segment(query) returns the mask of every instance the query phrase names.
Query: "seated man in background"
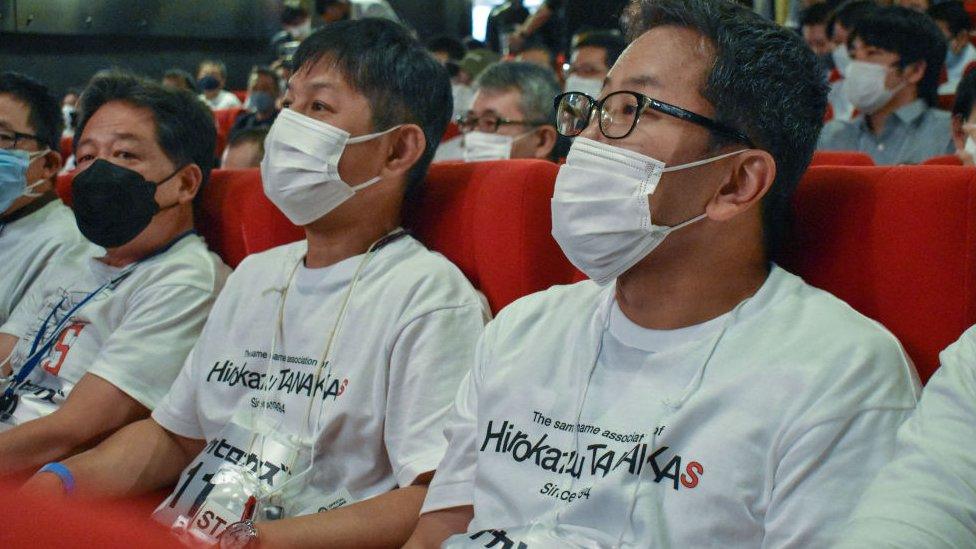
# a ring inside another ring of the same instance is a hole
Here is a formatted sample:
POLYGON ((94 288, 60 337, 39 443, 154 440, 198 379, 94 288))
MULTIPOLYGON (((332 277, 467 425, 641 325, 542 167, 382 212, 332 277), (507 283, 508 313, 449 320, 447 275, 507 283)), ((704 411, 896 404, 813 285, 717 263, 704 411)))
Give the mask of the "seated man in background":
POLYGON ((854 514, 838 548, 858 549, 870 547, 946 548, 976 547, 976 411, 976 327, 970 329, 940 354, 941 366, 929 380, 913 414, 899 429, 895 458, 880 470, 875 480, 866 491, 854 514))
POLYGON ((264 143, 269 132, 267 128, 257 127, 236 131, 231 133, 228 139, 228 143, 223 153, 220 165, 221 169, 244 169, 260 167, 265 154, 264 143))
POLYGON ((43 84, 22 74, 6 72, 0 74, 0 264, 4 273, 0 277, 0 326, 6 321, 27 290, 43 271, 53 265, 52 258, 81 241, 72 213, 55 195, 54 190, 57 175, 61 168, 60 141, 63 126, 62 113, 57 100, 43 84))
POLYGON ((495 64, 486 69, 478 78, 474 87, 475 92, 471 107, 459 122, 463 136, 461 144, 463 159, 468 162, 514 158, 554 159, 557 144, 553 100, 560 92, 559 83, 551 71, 530 63, 509 61, 495 64))
POLYGON ((394 21, 399 21, 397 14, 386 0, 315 0, 316 12, 326 24, 344 20, 356 20, 369 17, 382 18, 394 21))
POLYGON ((552 51, 541 41, 533 40, 522 49, 520 51, 515 58, 516 61, 530 63, 554 72, 555 68, 555 57, 552 51))
POLYGON ((278 105, 281 88, 279 76, 269 67, 256 66, 252 69, 248 83, 248 94, 244 105, 245 111, 238 115, 230 131, 231 134, 242 130, 256 128, 270 128, 278 112, 278 105))
POLYGON ((818 147, 823 150, 839 150, 860 151, 869 154, 878 165, 917 164, 929 158, 953 152, 950 136, 950 115, 937 109, 937 87, 946 53, 946 45, 942 34, 929 16, 901 7, 878 8, 858 21, 850 36, 852 62, 848 66, 844 82, 844 94, 861 114, 849 121, 833 120, 824 127, 818 147))
POLYGON ((0 399, 0 475, 21 472, 62 458, 91 445, 130 422, 146 417, 165 395, 193 345, 229 270, 193 230, 193 201, 210 173, 215 136, 212 113, 191 94, 127 74, 104 74, 92 80, 80 99, 76 154, 80 171, 73 180, 72 199, 77 226, 87 240, 65 251, 30 289, 0 329, 0 359, 6 379, 0 399))
POLYGON ((196 83, 191 74, 181 69, 175 68, 166 71, 163 76, 162 81, 162 85, 184 90, 195 94, 199 93, 196 83))
POLYGON ((832 69, 827 77, 831 88, 827 99, 831 106, 834 120, 850 120, 854 114, 854 107, 844 94, 844 78, 851 60, 848 44, 850 34, 860 19, 868 16, 880 6, 872 0, 848 0, 836 8, 829 17, 826 25, 827 33, 833 47, 831 54, 831 63, 832 69))
POLYGON ((964 70, 972 63, 976 61, 976 48, 970 43, 970 34, 973 29, 972 22, 961 1, 955 0, 950 0, 942 3, 933 5, 928 11, 928 15, 933 19, 945 37, 948 45, 945 63, 947 74, 947 81, 940 86, 939 91, 940 95, 952 95, 956 93, 956 89, 962 78, 964 70))
POLYGON ((557 116, 560 131, 577 137, 554 185, 552 233, 567 257, 592 280, 569 286, 558 286, 508 305, 486 329, 448 425, 449 448, 433 479, 412 546, 436 547, 452 533, 445 547, 828 547, 875 471, 891 458, 896 430, 915 405, 916 373, 894 337, 878 324, 769 261, 785 235, 793 193, 812 156, 826 106, 826 87, 813 55, 796 34, 729 0, 644 0, 634 15, 637 36, 612 69, 600 102, 574 92, 561 96, 557 116))
MULTIPOLYGON (((452 398, 473 357, 474 345, 483 328, 485 310, 476 291, 457 268, 401 230, 402 210, 417 200, 434 148, 450 117, 450 84, 445 70, 401 24, 373 18, 332 23, 305 40, 297 52, 285 104, 269 135, 261 173, 266 195, 294 223, 304 227, 307 239, 248 257, 231 276, 176 384, 151 417, 117 433, 95 449, 64 462, 82 494, 113 497, 144 493, 176 484, 176 489, 154 514, 157 521, 211 544, 220 535, 223 547, 244 547, 248 541, 267 547, 400 546, 415 526, 428 481, 447 445, 442 432, 452 398), (242 521, 251 495, 258 522, 242 521), (244 498, 227 498, 239 488, 244 498)), ((61 491, 58 477, 40 473, 30 483, 37 490, 61 491)))
POLYGON ((829 77, 830 72, 834 67, 834 61, 832 53, 833 47, 827 32, 827 23, 831 14, 831 8, 825 3, 816 3, 803 10, 799 21, 802 37, 809 48, 817 55, 825 77, 829 77))
POLYGON ((221 61, 212 59, 201 62, 198 68, 197 79, 201 93, 199 97, 213 110, 219 110, 240 107, 241 103, 235 94, 225 90, 227 73, 226 65, 221 61))
POLYGON ((963 165, 972 166, 976 160, 976 108, 976 70, 965 75, 957 88, 956 97, 952 111, 952 138, 956 156, 960 159, 963 165))
POLYGON ((594 98, 599 98, 604 81, 610 69, 626 47, 627 43, 621 35, 615 32, 607 31, 593 31, 579 35, 574 42, 569 63, 565 71, 565 91, 580 91, 594 98))

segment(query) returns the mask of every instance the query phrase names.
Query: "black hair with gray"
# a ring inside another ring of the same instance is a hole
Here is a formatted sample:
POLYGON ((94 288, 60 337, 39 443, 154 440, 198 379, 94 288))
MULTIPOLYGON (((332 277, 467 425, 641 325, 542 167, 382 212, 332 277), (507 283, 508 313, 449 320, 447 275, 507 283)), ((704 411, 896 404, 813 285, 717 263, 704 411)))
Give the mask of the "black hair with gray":
POLYGON ((373 131, 382 131, 401 124, 417 124, 425 134, 426 150, 408 174, 405 203, 413 205, 420 197, 427 170, 450 119, 453 109, 451 85, 446 70, 404 26, 389 20, 373 18, 352 21, 341 21, 329 24, 306 39, 295 53, 292 64, 296 71, 308 70, 321 59, 329 60, 340 72, 352 88, 366 97, 371 107, 373 131))
MULTIPOLYGON (((789 229, 792 196, 814 153, 827 106, 827 86, 815 55, 804 43, 798 34, 767 20, 739 4, 728 0, 638 0, 632 7, 632 37, 657 27, 674 26, 694 30, 711 43, 714 59, 700 94, 714 107, 716 120, 744 132, 757 147, 770 153, 776 162, 776 176, 772 186, 762 201, 763 229, 767 255, 773 254, 782 244, 789 229)), ((713 144, 716 148, 730 143, 727 138, 713 134, 713 144)))
POLYGON ((38 137, 39 145, 60 153, 60 138, 64 128, 64 123, 59 101, 44 84, 28 76, 15 72, 2 72, 0 76, 0 94, 6 94, 25 104, 29 108, 28 123, 33 127, 33 134, 38 137))
POLYGON ((926 15, 901 6, 892 6, 878 9, 857 22, 849 37, 849 43, 858 38, 866 45, 895 53, 899 56, 898 67, 904 70, 908 65, 922 61, 926 63, 925 73, 918 85, 918 95, 931 107, 938 106, 938 87, 947 52, 947 44, 944 36, 932 19, 926 15))
MULTIPOLYGON (((101 71, 93 78, 79 99, 76 135, 80 137, 91 118, 105 104, 118 101, 133 106, 147 109, 153 113, 157 142, 169 160, 176 166, 195 164, 200 168, 203 178, 196 199, 200 198, 203 185, 207 182, 214 163, 214 153, 216 145, 216 132, 213 114, 208 107, 193 94, 185 90, 168 87, 154 81, 122 71, 101 71)), ((75 151, 80 140, 75 139, 75 151)))
POLYGON ((520 93, 520 109, 526 121, 536 124, 554 124, 555 115, 553 98, 561 92, 559 84, 552 72, 532 63, 512 61, 502 61, 489 66, 479 75, 474 86, 476 90, 487 90, 491 92, 506 92, 514 89, 520 93))

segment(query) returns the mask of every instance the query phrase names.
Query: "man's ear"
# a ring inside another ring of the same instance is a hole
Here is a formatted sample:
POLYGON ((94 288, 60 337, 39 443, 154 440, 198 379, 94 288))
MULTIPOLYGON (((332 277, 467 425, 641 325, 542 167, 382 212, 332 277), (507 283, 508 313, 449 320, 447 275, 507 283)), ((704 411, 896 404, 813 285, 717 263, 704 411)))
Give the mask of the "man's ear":
POLYGON ((553 126, 546 125, 537 129, 536 135, 530 137, 535 140, 535 148, 534 157, 538 159, 548 159, 557 142, 557 132, 553 126))
POLYGON ((761 201, 771 187, 776 176, 776 162, 766 150, 750 149, 729 159, 734 165, 727 182, 718 189, 706 208, 706 213, 711 220, 726 221, 748 210, 761 201))
POLYGON ((202 171, 197 164, 193 163, 183 168, 177 176, 179 182, 178 199, 180 204, 184 204, 191 203, 199 192, 201 188, 203 178, 202 171))
POLYGON ((425 135, 422 129, 414 124, 406 124, 388 135, 392 142, 384 168, 384 176, 405 174, 415 165, 424 153, 427 145, 425 135))
POLYGON ((917 84, 924 78, 927 68, 927 62, 923 60, 910 64, 903 69, 903 74, 910 84, 917 84))
POLYGON ((57 176, 63 166, 63 160, 60 153, 54 150, 50 150, 43 156, 43 160, 41 178, 47 180, 57 176))

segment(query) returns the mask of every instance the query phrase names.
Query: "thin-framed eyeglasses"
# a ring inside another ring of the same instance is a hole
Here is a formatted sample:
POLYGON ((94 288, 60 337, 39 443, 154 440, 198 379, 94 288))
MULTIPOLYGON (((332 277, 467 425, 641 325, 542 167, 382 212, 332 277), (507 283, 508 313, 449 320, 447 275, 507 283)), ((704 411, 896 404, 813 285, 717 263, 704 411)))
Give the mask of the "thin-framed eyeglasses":
POLYGON ((538 127, 547 123, 539 121, 515 120, 509 119, 491 114, 487 114, 479 117, 472 115, 463 115, 458 117, 457 122, 460 130, 464 133, 476 130, 488 133, 496 133, 501 126, 525 126, 538 127))
POLYGON ((21 139, 32 139, 38 143, 40 143, 39 137, 35 135, 18 132, 6 129, 0 129, 0 149, 5 149, 7 150, 15 148, 21 139))
POLYGON ((604 136, 610 139, 622 139, 628 137, 636 127, 642 114, 648 110, 653 110, 703 127, 715 133, 744 143, 750 147, 754 147, 753 143, 743 132, 699 114, 647 96, 638 92, 626 91, 620 91, 609 94, 599 101, 582 92, 567 92, 556 96, 555 101, 557 131, 562 135, 568 137, 577 137, 588 127, 594 113, 598 113, 599 127, 604 136))

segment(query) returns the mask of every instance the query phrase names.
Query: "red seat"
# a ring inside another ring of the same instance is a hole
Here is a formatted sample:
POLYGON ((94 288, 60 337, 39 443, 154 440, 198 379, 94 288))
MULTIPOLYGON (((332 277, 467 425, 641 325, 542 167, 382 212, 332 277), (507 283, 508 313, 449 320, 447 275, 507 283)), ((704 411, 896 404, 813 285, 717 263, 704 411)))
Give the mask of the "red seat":
POLYGON ((951 111, 955 103, 956 95, 954 94, 948 94, 944 95, 938 95, 938 108, 942 110, 951 111))
POLYGON ((517 298, 555 285, 572 282, 574 270, 552 237, 550 200, 558 168, 554 163, 538 160, 509 160, 477 163, 438 163, 430 168, 423 202, 413 218, 413 227, 419 239, 432 249, 441 252, 459 267, 474 285, 486 295, 492 310, 496 312, 517 298))
POLYGON ((832 166, 874 166, 875 162, 868 154, 856 151, 816 151, 812 157, 811 166, 831 165, 832 166))
POLYGON ((230 131, 237 118, 243 110, 240 106, 235 108, 214 110, 213 112, 216 128, 216 147, 215 156, 219 158, 225 148, 230 131))
POLYGON ((924 382, 938 366, 938 353, 976 321, 976 169, 938 166, 852 167, 811 167, 798 189, 795 200, 794 238, 779 261, 783 266, 803 276, 809 283, 833 293, 862 313, 882 323, 898 337, 913 360, 924 382))
POLYGON ((60 140, 60 152, 63 161, 67 161, 73 153, 73 137, 67 136, 63 136, 60 140))
POLYGON ((922 164, 925 165, 933 165, 956 166, 963 166, 962 162, 958 156, 954 155, 942 155, 925 160, 922 164))
POLYGON ((232 90, 232 92, 238 99, 242 104, 246 101, 247 95, 248 94, 247 90, 232 90))
POLYGON ((204 188, 201 205, 197 212, 197 227, 211 249, 216 253, 233 269, 248 255, 305 238, 303 229, 294 225, 268 200, 263 191, 260 170, 256 168, 244 170, 213 170, 209 184, 204 188))
POLYGON ((451 121, 446 128, 441 140, 442 143, 459 135, 460 135, 460 129, 457 123, 451 121))

